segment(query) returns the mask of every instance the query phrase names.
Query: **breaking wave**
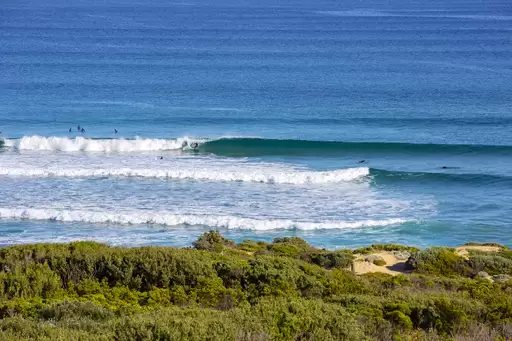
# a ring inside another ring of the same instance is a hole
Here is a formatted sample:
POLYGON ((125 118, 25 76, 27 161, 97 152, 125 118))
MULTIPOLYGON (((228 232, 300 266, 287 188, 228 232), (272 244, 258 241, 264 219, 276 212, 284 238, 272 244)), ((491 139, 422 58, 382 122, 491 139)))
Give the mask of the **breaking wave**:
POLYGON ((200 143, 206 141, 200 139, 192 140, 187 137, 172 139, 152 139, 146 138, 124 139, 95 139, 80 137, 72 138, 58 137, 27 136, 20 139, 6 139, 4 142, 5 146, 19 150, 51 151, 74 152, 102 152, 106 153, 115 152, 132 152, 155 151, 181 150, 189 148, 191 143, 195 142, 200 143))
POLYGON ((364 155, 368 153, 377 154, 405 154, 409 155, 418 154, 438 154, 456 155, 467 154, 512 156, 512 146, 506 145, 473 145, 451 144, 420 144, 393 142, 354 142, 332 141, 318 141, 287 139, 273 139, 250 137, 223 137, 215 139, 202 139, 183 137, 179 138, 165 139, 136 138, 132 139, 95 139, 80 137, 73 138, 59 137, 26 136, 19 139, 5 139, 3 143, 5 147, 21 150, 74 152, 98 152, 109 153, 184 150, 190 150, 193 142, 198 144, 196 152, 226 156, 246 156, 285 155, 309 155, 313 156, 342 155, 349 153, 364 155))
POLYGON ((262 230, 288 229, 307 230, 334 229, 349 229, 395 225, 401 224, 412 220, 398 218, 378 220, 338 221, 340 220, 312 222, 306 222, 281 219, 256 219, 233 216, 211 215, 187 215, 167 213, 149 212, 114 213, 91 211, 24 208, 13 209, 9 208, 0 208, 0 218, 7 219, 42 220, 64 222, 77 222, 107 224, 140 225, 151 224, 169 226, 178 226, 183 225, 233 229, 262 230))
POLYGON ((249 168, 237 170, 207 169, 156 169, 134 168, 59 168, 52 169, 46 168, 6 168, 0 166, 0 175, 9 176, 48 177, 69 177, 73 178, 100 177, 124 177, 153 178, 175 180, 231 181, 264 183, 273 184, 318 184, 339 183, 352 181, 369 175, 370 169, 365 167, 357 168, 342 169, 331 171, 308 171, 292 170, 270 169, 259 168, 254 170, 249 168))

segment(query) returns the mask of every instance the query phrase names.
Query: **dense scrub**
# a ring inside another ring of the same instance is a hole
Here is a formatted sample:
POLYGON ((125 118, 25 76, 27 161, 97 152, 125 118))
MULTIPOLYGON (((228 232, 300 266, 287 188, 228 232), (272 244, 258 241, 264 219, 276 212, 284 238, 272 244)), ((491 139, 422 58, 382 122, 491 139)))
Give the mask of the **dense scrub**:
POLYGON ((508 275, 512 275, 512 251, 507 248, 503 248, 498 252, 470 251, 468 259, 458 255, 453 248, 433 247, 416 253, 411 256, 407 262, 410 268, 418 272, 446 276, 455 276, 474 277, 480 272, 484 271, 491 275, 496 275, 501 274, 508 275))
POLYGON ((395 251, 410 252, 412 253, 420 251, 419 249, 415 247, 407 246, 396 244, 373 244, 370 246, 356 249, 353 251, 354 253, 367 254, 374 252, 383 251, 395 251))
POLYGON ((491 282, 474 275, 480 271, 499 274, 510 273, 509 262, 512 258, 508 248, 497 254, 472 253, 468 259, 457 256, 452 249, 433 248, 422 251, 395 245, 371 246, 378 250, 414 252, 408 262, 413 273, 392 277, 384 274, 353 275, 349 270, 353 259, 352 251, 331 251, 315 248, 298 238, 280 238, 271 243, 248 241, 236 245, 213 230, 200 237, 194 244, 194 248, 180 249, 161 247, 122 248, 93 243, 19 245, 0 249, 0 340, 228 340, 251 341, 278 340, 380 340, 460 340, 504 341, 512 339, 512 281, 491 282))

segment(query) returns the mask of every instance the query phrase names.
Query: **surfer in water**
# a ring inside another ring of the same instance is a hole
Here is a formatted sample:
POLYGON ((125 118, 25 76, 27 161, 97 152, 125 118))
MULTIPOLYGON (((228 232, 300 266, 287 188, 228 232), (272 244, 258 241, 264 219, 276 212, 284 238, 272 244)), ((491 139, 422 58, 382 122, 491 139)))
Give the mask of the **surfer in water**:
POLYGON ((85 130, 82 126, 81 131, 81 133, 85 133, 85 130))
POLYGON ((79 124, 77 127, 77 131, 81 131, 81 127, 79 124))
POLYGON ((366 163, 366 160, 362 159, 364 160, 360 160, 358 163, 362 164, 360 163, 366 163))
POLYGON ((193 149, 197 149, 199 146, 200 145, 196 142, 194 142, 189 146, 193 149))
POLYGON ((72 128, 69 128, 69 132, 72 132, 72 128))
POLYGON ((116 129, 114 129, 114 133, 117 134, 118 132, 118 130, 116 129))

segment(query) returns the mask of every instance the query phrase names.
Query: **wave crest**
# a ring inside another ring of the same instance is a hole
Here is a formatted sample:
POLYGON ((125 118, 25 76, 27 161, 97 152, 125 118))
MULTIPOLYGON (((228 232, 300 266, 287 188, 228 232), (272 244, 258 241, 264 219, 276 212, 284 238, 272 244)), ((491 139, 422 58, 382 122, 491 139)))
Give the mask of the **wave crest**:
POLYGON ((317 184, 340 183, 352 181, 369 175, 370 169, 365 167, 344 169, 320 172, 319 171, 271 170, 260 169, 254 170, 248 169, 239 171, 208 169, 203 170, 179 169, 153 169, 131 168, 95 168, 91 169, 83 168, 63 168, 59 169, 35 168, 4 168, 0 167, 0 175, 9 176, 50 177, 70 177, 74 178, 97 177, 126 177, 153 178, 173 180, 233 181, 242 182, 250 182, 274 184, 317 184))
POLYGON ((115 152, 163 151, 186 149, 193 142, 203 142, 203 140, 193 140, 187 137, 172 139, 154 139, 146 138, 124 139, 93 139, 81 137, 71 138, 59 137, 26 136, 20 139, 6 139, 4 142, 5 146, 19 150, 52 151, 75 152, 81 151, 84 152, 102 152, 106 153, 115 152))
POLYGON ((332 229, 347 229, 396 225, 410 221, 400 218, 377 220, 341 221, 338 220, 315 222, 307 222, 279 219, 255 219, 232 216, 210 215, 186 215, 167 213, 149 213, 143 212, 121 213, 113 213, 93 211, 66 210, 24 208, 18 209, 0 208, 0 218, 9 219, 44 220, 64 222, 77 222, 106 224, 141 225, 152 224, 168 226, 176 226, 183 225, 233 229, 262 230, 290 229, 307 230, 332 229))
POLYGON ((394 142, 354 142, 332 141, 320 141, 285 139, 274 139, 251 137, 224 137, 208 139, 194 139, 186 137, 167 139, 136 138, 132 139, 95 139, 80 137, 73 138, 59 137, 26 136, 19 139, 4 139, 4 146, 20 150, 77 152, 138 152, 184 150, 190 149, 190 145, 196 141, 199 145, 198 151, 202 153, 209 153, 221 156, 254 156, 277 155, 320 155, 331 156, 353 154, 359 156, 370 153, 375 154, 434 154, 461 155, 459 154, 485 155, 489 154, 507 156, 512 155, 512 145, 473 145, 451 144, 421 144, 394 142))

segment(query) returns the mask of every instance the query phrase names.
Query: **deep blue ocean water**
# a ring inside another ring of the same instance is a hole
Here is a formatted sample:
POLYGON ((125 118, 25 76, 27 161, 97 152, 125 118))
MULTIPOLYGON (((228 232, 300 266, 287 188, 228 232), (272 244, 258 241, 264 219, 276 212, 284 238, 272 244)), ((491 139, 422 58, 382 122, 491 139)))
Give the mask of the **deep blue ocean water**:
POLYGON ((124 245, 189 245, 199 234, 213 228, 236 240, 249 238, 270 240, 278 236, 300 236, 318 246, 332 248, 351 247, 379 242, 394 242, 418 245, 456 245, 470 241, 495 241, 512 246, 512 6, 508 0, 469 1, 309 1, 176 1, 31 1, 3 0, 0 13, 0 244, 67 241, 85 239, 124 245))

